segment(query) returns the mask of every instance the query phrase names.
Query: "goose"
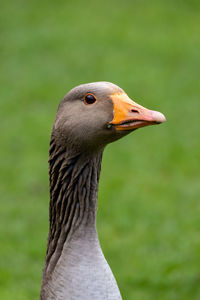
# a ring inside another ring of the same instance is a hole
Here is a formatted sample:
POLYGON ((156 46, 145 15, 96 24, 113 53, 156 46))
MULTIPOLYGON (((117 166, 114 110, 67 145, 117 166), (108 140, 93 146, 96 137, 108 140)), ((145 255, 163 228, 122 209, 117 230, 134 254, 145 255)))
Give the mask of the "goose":
POLYGON ((106 145, 123 137, 141 127, 165 122, 165 116, 160 112, 149 110, 131 100, 121 88, 111 82, 96 82, 80 85, 69 91, 60 103, 57 112, 51 135, 49 153, 50 202, 49 215, 49 231, 45 264, 43 271, 40 300, 118 300, 122 299, 120 292, 113 274, 102 252, 98 237, 96 225, 98 185, 103 151, 106 145))

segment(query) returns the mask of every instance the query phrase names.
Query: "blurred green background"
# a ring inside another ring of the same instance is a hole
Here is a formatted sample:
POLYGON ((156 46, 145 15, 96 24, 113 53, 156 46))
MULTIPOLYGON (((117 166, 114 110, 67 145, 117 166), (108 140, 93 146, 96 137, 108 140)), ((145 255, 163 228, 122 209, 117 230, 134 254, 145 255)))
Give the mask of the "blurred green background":
POLYGON ((99 195, 98 227, 102 248, 118 282, 123 298, 127 300, 177 300, 200 299, 200 183, 199 164, 200 156, 199 119, 200 103, 200 1, 183 1, 143 1, 105 1, 27 1, 2 1, 0 10, 1 20, 0 28, 1 96, 0 102, 1 142, 0 153, 1 157, 0 172, 1 176, 0 189, 0 298, 6 300, 34 300, 39 298, 41 278, 45 255, 48 226, 48 147, 51 128, 59 102, 69 89, 81 83, 103 80, 114 82, 124 89, 137 102, 151 109, 159 110, 167 116, 166 124, 141 129, 114 144, 108 146, 104 154, 99 195))

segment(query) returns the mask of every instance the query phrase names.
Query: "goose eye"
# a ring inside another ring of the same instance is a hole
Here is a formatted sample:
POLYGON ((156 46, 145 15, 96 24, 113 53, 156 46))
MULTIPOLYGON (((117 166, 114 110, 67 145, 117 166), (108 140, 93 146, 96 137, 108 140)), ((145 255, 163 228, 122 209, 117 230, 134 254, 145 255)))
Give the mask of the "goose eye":
POLYGON ((92 94, 87 94, 86 96, 85 94, 84 100, 85 104, 92 104, 96 102, 96 99, 94 95, 92 94))

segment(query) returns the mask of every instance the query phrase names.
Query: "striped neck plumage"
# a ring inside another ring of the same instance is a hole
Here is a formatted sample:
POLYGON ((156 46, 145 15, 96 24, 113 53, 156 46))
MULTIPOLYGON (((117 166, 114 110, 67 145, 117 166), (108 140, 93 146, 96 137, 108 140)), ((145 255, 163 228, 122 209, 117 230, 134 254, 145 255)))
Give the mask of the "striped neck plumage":
POLYGON ((50 224, 46 260, 46 264, 44 272, 48 274, 52 273, 62 253, 63 247, 68 243, 75 232, 81 228, 81 232, 92 227, 96 232, 96 221, 97 199, 98 184, 102 157, 102 152, 94 153, 75 153, 74 151, 70 151, 66 148, 61 146, 57 146, 53 138, 51 140, 49 154, 50 198, 50 224))

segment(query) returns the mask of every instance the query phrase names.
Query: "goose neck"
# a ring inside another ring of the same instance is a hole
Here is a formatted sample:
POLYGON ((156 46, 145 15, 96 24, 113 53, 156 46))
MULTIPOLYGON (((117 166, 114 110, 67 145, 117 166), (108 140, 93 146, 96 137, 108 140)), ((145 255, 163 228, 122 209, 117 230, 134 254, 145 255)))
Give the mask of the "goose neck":
POLYGON ((64 249, 69 245, 71 240, 75 236, 81 239, 90 239, 98 240, 96 230, 97 193, 102 156, 102 151, 97 153, 88 153, 84 152, 80 153, 75 153, 63 147, 58 147, 53 143, 51 143, 50 150, 49 166, 50 186, 50 224, 48 242, 46 261, 46 271, 51 273, 55 267, 64 249))

